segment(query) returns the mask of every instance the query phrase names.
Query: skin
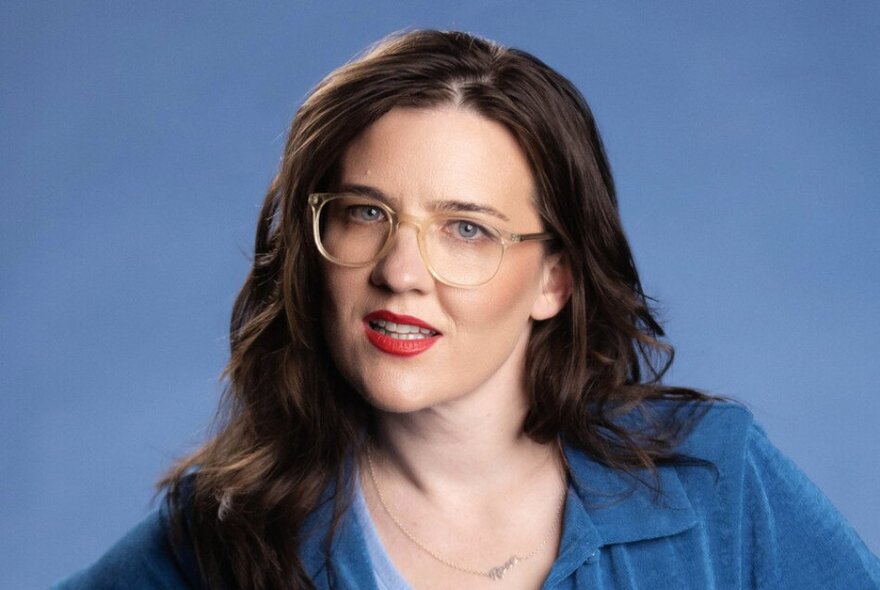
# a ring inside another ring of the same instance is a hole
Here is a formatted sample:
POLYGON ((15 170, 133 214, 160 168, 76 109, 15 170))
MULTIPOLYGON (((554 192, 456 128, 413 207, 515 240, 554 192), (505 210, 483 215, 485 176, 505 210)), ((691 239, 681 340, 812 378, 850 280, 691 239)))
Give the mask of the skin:
MULTIPOLYGON (((547 538, 552 539, 541 553, 519 565, 504 578, 506 588, 539 588, 555 556, 560 524, 558 511, 565 484, 555 447, 539 445, 522 435, 522 422, 527 409, 523 380, 526 347, 533 322, 558 314, 570 296, 570 274, 562 258, 548 255, 536 241, 507 248, 499 273, 486 285, 470 289, 451 287, 434 280, 420 256, 414 227, 402 224, 395 244, 384 258, 365 268, 347 268, 324 262, 326 336, 338 368, 377 411, 379 435, 375 443, 374 462, 378 482, 397 515, 423 543, 445 557, 466 566, 485 569, 501 564, 514 554, 525 555, 547 538), (432 348, 414 357, 398 357, 378 350, 365 337, 364 315, 382 309, 417 317, 443 334, 432 348)), ((452 106, 429 109, 393 109, 370 127, 347 148, 341 162, 340 186, 361 185, 383 193, 396 211, 415 216, 431 215, 439 201, 453 200, 491 206, 508 219, 481 213, 475 216, 501 229, 523 233, 544 231, 532 200, 535 190, 530 166, 514 137, 503 126, 469 110, 452 106)), ((416 588, 492 586, 493 582, 456 571, 432 559, 399 532, 379 504, 371 481, 362 479, 364 493, 382 540, 398 568, 416 588)))

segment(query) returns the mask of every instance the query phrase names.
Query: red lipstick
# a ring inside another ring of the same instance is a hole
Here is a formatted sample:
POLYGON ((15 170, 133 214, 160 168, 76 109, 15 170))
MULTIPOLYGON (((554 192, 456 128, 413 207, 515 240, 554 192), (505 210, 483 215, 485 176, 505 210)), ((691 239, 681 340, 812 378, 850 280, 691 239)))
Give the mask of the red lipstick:
POLYGON ((414 356, 427 350, 436 343, 441 335, 436 329, 418 318, 411 316, 395 314, 387 310, 379 310, 367 314, 364 318, 365 331, 367 339, 377 348, 383 352, 397 356, 414 356))

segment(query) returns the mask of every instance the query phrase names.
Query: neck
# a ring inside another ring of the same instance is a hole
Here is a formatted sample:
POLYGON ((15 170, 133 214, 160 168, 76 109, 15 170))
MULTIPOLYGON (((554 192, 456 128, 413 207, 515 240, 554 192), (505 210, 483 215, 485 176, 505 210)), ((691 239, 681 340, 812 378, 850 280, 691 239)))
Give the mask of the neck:
POLYGON ((494 495, 523 481, 539 470, 558 469, 559 452, 556 444, 538 444, 521 431, 526 409, 524 400, 521 405, 489 403, 485 408, 442 407, 406 414, 379 413, 377 417, 378 433, 373 443, 374 460, 381 464, 386 475, 413 487, 427 497, 445 497, 465 495, 494 495))
POLYGON ((433 582, 441 575, 443 587, 462 587, 464 571, 469 579, 476 572, 498 579, 515 565, 527 586, 534 587, 547 575, 557 551, 562 528, 561 519, 567 485, 564 464, 556 444, 540 445, 523 434, 522 426, 526 411, 525 395, 518 404, 508 394, 504 403, 490 391, 485 397, 478 396, 416 412, 396 414, 378 411, 376 437, 369 442, 361 466, 361 482, 374 519, 402 561, 410 566, 410 573, 433 582), (439 567, 431 560, 426 563, 425 553, 446 565, 439 567), (474 570, 472 564, 489 564, 474 570))

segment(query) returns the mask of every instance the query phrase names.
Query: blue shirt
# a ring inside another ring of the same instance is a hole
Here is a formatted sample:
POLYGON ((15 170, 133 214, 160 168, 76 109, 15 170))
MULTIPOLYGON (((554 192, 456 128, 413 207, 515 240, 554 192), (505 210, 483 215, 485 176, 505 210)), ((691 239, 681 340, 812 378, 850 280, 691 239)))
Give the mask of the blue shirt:
POLYGON ((363 495, 359 477, 353 477, 355 491, 351 509, 355 519, 363 534, 365 540, 367 553, 378 590, 413 590, 395 567, 384 547, 379 536, 363 495))
MULTIPOLYGON (((543 585, 543 589, 734 589, 738 588, 867 590, 880 588, 880 560, 872 554, 821 492, 770 443, 747 410, 732 404, 714 404, 679 449, 680 453, 710 461, 715 468, 696 465, 671 465, 658 468, 662 495, 568 447, 566 451, 571 474, 558 556, 543 585)), ((167 517, 164 508, 152 513, 92 566, 55 586, 62 589, 147 588, 202 588, 191 547, 175 552, 167 540, 167 517)), ((343 516, 328 552, 323 540, 332 516, 332 490, 327 491, 324 502, 310 515, 304 530, 316 530, 299 548, 304 566, 317 588, 377 589, 363 529, 352 510, 343 516)))

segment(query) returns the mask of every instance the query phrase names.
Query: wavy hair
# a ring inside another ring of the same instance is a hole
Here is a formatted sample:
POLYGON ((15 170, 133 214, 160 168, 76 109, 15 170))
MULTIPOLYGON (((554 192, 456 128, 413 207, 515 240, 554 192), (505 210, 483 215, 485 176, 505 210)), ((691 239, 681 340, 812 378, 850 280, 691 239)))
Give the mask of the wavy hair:
MULTIPOLYGON (((620 422, 620 413, 649 408, 657 398, 686 401, 709 399, 696 391, 662 386, 660 380, 673 358, 645 295, 620 221, 611 171, 590 108, 572 83, 532 55, 464 33, 417 30, 391 36, 325 78, 306 99, 293 120, 278 172, 270 186, 258 220, 252 267, 235 303, 230 328, 231 355, 224 374, 227 383, 214 435, 194 453, 177 463, 162 480, 177 529, 188 528, 204 579, 212 587, 271 589, 313 587, 297 555, 304 522, 329 485, 343 490, 345 465, 371 416, 369 407, 336 370, 323 337, 320 310, 322 276, 307 213, 307 195, 331 188, 341 154, 357 135, 395 107, 429 108, 446 104, 468 109, 505 126, 517 140, 531 165, 537 188, 536 207, 546 229, 556 236, 553 246, 567 258, 572 274, 572 298, 557 316, 533 325, 526 360, 528 407, 523 430, 537 442, 564 441, 613 468, 633 473, 676 459, 675 445, 694 418, 680 415, 620 422)), ((337 516, 344 501, 337 493, 337 516)))

